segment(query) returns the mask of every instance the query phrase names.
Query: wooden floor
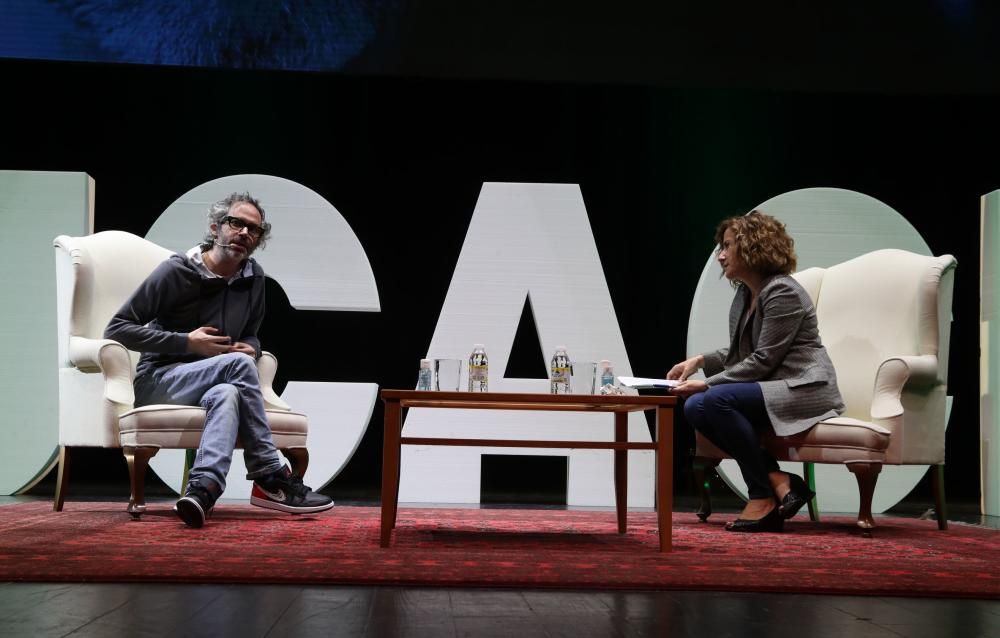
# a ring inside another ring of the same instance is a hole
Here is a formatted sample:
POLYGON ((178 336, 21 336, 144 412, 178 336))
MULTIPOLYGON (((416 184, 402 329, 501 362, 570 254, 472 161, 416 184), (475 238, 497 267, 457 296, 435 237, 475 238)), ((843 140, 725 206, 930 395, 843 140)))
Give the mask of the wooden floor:
POLYGON ((995 638, 1000 635, 1000 601, 799 595, 677 592, 604 592, 489 590, 377 587, 331 587, 134 584, 22 584, 0 583, 0 636, 48 637, 53 636, 178 636, 299 637, 323 636, 532 637, 565 636, 573 638, 650 636, 808 638, 842 637, 995 638))

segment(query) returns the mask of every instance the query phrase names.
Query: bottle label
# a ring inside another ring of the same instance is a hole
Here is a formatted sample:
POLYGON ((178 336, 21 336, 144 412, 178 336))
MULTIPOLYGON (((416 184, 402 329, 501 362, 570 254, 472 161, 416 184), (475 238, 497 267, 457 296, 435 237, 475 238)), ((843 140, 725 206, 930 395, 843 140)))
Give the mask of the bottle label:
POLYGON ((552 381, 563 382, 568 382, 570 375, 570 367, 553 367, 551 371, 551 375, 552 381))
POLYGON ((469 373, 471 379, 478 381, 484 381, 487 377, 487 373, 488 369, 487 366, 481 365, 470 365, 469 373))
POLYGON ((418 377, 418 390, 429 391, 432 389, 432 377, 431 370, 427 369, 420 369, 418 377))

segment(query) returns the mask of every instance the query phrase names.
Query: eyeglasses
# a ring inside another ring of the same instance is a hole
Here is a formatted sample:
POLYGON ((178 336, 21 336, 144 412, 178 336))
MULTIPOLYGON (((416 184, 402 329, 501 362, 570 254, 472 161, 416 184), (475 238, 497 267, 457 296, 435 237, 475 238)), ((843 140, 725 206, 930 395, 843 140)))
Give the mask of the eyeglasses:
POLYGON ((255 238, 260 238, 265 231, 264 227, 251 223, 245 221, 239 218, 232 216, 226 216, 221 221, 221 222, 229 225, 233 230, 239 232, 246 228, 248 234, 255 238))

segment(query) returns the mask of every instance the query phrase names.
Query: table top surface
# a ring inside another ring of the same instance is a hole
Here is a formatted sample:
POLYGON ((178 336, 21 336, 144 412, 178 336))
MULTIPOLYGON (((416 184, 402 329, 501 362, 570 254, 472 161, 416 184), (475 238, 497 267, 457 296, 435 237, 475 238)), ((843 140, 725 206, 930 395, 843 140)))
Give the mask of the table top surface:
POLYGON ((666 395, 597 395, 530 393, 507 393, 489 392, 485 393, 383 389, 381 395, 382 400, 397 401, 412 407, 464 407, 468 406, 500 408, 505 405, 516 404, 523 407, 534 406, 541 408, 548 406, 577 407, 581 409, 612 409, 616 408, 648 409, 660 406, 675 406, 678 397, 666 395))

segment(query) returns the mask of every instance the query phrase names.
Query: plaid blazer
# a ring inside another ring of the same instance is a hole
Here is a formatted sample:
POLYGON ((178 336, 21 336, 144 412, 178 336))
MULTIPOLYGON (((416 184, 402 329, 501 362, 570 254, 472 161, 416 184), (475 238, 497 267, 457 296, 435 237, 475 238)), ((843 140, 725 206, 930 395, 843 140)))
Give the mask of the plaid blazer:
POLYGON ((808 294, 794 278, 786 275, 776 275, 765 281, 749 326, 741 326, 751 295, 749 287, 741 285, 737 290, 729 314, 730 347, 703 354, 706 383, 710 386, 726 383, 758 382, 762 390, 765 406, 775 432, 778 436, 788 436, 808 429, 819 421, 837 416, 845 407, 837 385, 835 369, 820 339, 815 308, 808 294))

